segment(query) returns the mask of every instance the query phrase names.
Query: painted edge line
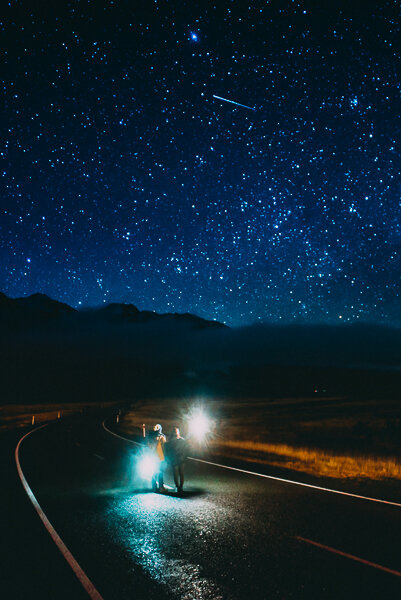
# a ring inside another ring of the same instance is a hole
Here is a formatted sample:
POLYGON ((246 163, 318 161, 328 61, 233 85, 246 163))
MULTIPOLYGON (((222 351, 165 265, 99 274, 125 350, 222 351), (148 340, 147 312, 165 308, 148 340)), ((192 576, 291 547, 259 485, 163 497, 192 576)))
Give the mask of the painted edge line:
POLYGON ((85 590, 92 600, 104 600, 69 550, 60 537, 48 519, 38 502, 26 479, 21 467, 19 457, 19 451, 22 441, 31 434, 48 425, 46 424, 32 430, 23 436, 19 441, 15 450, 15 459, 19 476, 24 489, 40 518, 54 542, 69 565, 85 590))
MULTIPOLYGON (((319 490, 338 494, 360 499, 401 507, 401 504, 380 499, 372 498, 349 493, 322 487, 312 485, 276 477, 245 470, 195 458, 189 457, 190 460, 251 475, 283 482, 319 490)), ((319 548, 377 569, 396 576, 401 577, 401 573, 378 564, 358 557, 353 555, 319 543, 296 535, 295 539, 315 546, 319 548)), ((103 420, 103 427, 107 432, 124 441, 137 445, 142 445, 137 442, 131 440, 113 432, 107 428, 103 420)))
MULTIPOLYGON (((192 457, 189 457, 190 460, 229 470, 243 473, 281 482, 317 490, 336 494, 358 499, 394 506, 401 508, 401 503, 359 495, 314 485, 295 481, 260 473, 242 469, 221 464, 192 457)), ((106 431, 119 438, 127 442, 137 445, 142 445, 136 442, 115 433, 105 426, 105 421, 103 421, 103 427, 106 431)))
POLYGON ((355 494, 309 484, 286 479, 237 468, 221 464, 190 457, 191 460, 239 472, 247 474, 291 484, 309 488, 341 495, 383 504, 401 507, 401 503, 359 495, 355 494))
POLYGON ((300 536, 296 536, 295 539, 310 544, 319 548, 352 560, 377 569, 396 576, 401 577, 401 572, 388 568, 378 564, 345 552, 336 549, 331 547, 300 536))
POLYGON ((121 439, 126 442, 130 443, 134 445, 140 446, 143 445, 138 442, 134 441, 115 433, 108 428, 105 424, 107 418, 103 421, 102 425, 104 430, 114 436, 121 439))

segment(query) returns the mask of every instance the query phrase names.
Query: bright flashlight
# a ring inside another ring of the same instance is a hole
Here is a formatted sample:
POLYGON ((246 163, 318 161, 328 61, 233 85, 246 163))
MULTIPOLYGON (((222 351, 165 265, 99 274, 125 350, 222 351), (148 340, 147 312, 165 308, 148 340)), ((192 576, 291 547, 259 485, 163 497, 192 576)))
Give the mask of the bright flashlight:
POLYGON ((154 476, 158 469, 157 459, 149 453, 144 453, 140 458, 137 465, 138 473, 141 478, 149 480, 154 476))
POLYGON ((209 420, 201 410, 196 410, 191 416, 188 425, 188 432, 190 436, 194 438, 199 442, 203 441, 205 437, 210 431, 210 424, 209 420))

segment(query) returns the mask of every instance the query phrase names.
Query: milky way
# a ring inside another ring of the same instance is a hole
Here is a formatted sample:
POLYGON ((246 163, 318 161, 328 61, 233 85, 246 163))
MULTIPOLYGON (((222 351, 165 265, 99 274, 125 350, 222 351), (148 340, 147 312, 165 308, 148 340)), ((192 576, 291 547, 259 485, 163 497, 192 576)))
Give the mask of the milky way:
POLYGON ((400 325, 401 180, 400 53, 400 2, 284 2, 242 2, 82 1, 32 2, 14 0, 1 9, 2 69, 0 140, 1 174, 0 290, 13 297, 40 292, 77 307, 112 302, 132 302, 141 309, 194 313, 235 325, 257 322, 326 322, 369 321, 400 325), (214 94, 253 107, 254 111, 216 100, 214 94))

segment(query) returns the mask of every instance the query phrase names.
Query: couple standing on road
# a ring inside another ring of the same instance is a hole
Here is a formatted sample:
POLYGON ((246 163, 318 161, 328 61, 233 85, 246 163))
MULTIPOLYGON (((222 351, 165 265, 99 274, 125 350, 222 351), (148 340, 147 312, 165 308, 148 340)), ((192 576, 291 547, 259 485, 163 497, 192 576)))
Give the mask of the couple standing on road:
POLYGON ((165 462, 169 463, 172 469, 175 486, 178 493, 182 493, 184 482, 184 464, 187 457, 187 442, 180 436, 180 431, 178 427, 173 427, 171 434, 167 438, 162 432, 162 426, 156 423, 149 437, 149 445, 154 451, 156 455, 158 463, 158 470, 154 475, 152 479, 152 488, 155 490, 164 491, 164 478, 165 462))

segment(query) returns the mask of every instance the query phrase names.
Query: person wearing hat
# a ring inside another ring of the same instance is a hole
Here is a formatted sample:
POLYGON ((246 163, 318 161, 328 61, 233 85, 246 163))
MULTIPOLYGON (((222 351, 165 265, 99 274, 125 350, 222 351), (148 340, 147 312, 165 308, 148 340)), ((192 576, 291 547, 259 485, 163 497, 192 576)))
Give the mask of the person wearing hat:
POLYGON ((150 448, 154 451, 157 459, 158 468, 154 474, 152 478, 152 487, 154 491, 164 491, 164 467, 165 463, 164 446, 166 442, 166 437, 162 432, 162 428, 161 424, 156 424, 150 434, 148 443, 150 448))

